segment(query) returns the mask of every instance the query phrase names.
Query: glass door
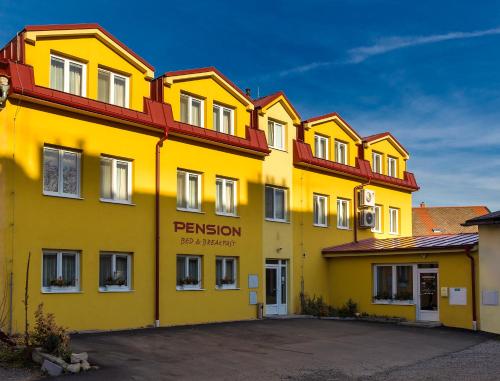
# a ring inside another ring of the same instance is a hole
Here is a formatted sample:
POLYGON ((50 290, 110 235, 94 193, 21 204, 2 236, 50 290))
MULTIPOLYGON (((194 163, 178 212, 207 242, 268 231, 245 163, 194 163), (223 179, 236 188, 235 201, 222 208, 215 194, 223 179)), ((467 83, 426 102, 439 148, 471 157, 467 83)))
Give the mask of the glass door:
POLYGON ((283 260, 267 260, 265 267, 266 288, 265 293, 266 297, 265 306, 265 315, 287 315, 287 261, 283 260))
POLYGON ((428 321, 439 321, 438 283, 438 269, 422 269, 418 271, 418 300, 417 320, 428 321))

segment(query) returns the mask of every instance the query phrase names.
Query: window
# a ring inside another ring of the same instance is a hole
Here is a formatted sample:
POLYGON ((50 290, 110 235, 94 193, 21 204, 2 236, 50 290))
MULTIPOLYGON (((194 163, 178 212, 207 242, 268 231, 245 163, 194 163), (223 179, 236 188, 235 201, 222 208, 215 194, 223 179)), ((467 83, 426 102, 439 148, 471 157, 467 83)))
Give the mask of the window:
POLYGON ((413 302, 414 297, 413 292, 413 265, 376 265, 374 278, 375 282, 374 289, 374 299, 381 301, 409 301, 413 302))
POLYGON ((372 170, 373 172, 381 174, 382 172, 382 155, 378 153, 374 152, 372 154, 372 170))
POLYGON ((321 226, 326 227, 328 224, 327 216, 328 210, 328 196, 319 195, 315 194, 313 197, 314 207, 314 226, 321 226))
POLYGON ((196 256, 177 255, 177 289, 201 289, 201 257, 196 256))
POLYGON ((269 147, 281 150, 285 149, 284 125, 273 121, 268 121, 268 141, 269 147))
POLYGON ((200 99, 185 94, 181 94, 181 122, 201 127, 204 127, 204 101, 200 99))
POLYGON ((42 290, 45 292, 74 292, 79 291, 79 253, 74 251, 54 251, 48 250, 43 252, 42 285, 42 290))
POLYGON ((395 208, 389 208, 390 226, 389 234, 399 234, 399 210, 395 208))
POLYGON ((177 208, 181 210, 192 211, 201 211, 201 175, 196 173, 191 173, 186 171, 178 170, 177 173, 177 208))
POLYGON ((346 164, 347 166, 347 144, 343 142, 336 140, 335 143, 335 161, 342 164, 346 164))
POLYGON ((349 229, 349 200, 343 199, 338 199, 337 202, 337 227, 340 229, 349 229))
POLYGON ((382 231, 382 207, 377 205, 376 205, 373 210, 374 210, 375 220, 375 224, 371 231, 377 233, 381 233, 382 231))
POLYGON ((216 260, 216 287, 222 289, 232 289, 236 288, 237 274, 237 258, 233 257, 217 257, 216 260))
POLYGON ((235 216, 237 214, 236 209, 236 181, 224 178, 217 177, 216 180, 216 214, 235 216))
POLYGON ((393 157, 388 157, 387 163, 388 165, 388 176, 397 177, 397 159, 393 157))
POLYGON ((108 157, 101 157, 101 201, 121 203, 131 203, 132 183, 132 163, 130 161, 108 157))
POLYGON ((316 134, 315 135, 315 155, 316 157, 328 160, 329 158, 329 138, 316 134))
POLYGON ((53 55, 51 55, 50 80, 50 87, 53 89, 69 93, 80 96, 86 96, 86 65, 82 63, 72 60, 53 55))
POLYGON ((287 218, 286 202, 287 192, 284 188, 278 188, 270 186, 265 186, 265 213, 266 219, 274 221, 279 221, 284 222, 287 218))
POLYGON ((99 284, 100 291, 123 291, 130 290, 131 268, 131 255, 123 253, 101 253, 100 257, 99 284))
POLYGON ((71 197, 80 197, 80 165, 81 153, 63 149, 48 147, 44 147, 43 152, 43 191, 44 195, 71 197))
POLYGON ((123 107, 129 107, 129 78, 104 69, 98 69, 98 100, 118 106, 123 107))
POLYGON ((219 105, 213 104, 213 122, 214 130, 224 133, 234 135, 234 121, 233 110, 219 105))

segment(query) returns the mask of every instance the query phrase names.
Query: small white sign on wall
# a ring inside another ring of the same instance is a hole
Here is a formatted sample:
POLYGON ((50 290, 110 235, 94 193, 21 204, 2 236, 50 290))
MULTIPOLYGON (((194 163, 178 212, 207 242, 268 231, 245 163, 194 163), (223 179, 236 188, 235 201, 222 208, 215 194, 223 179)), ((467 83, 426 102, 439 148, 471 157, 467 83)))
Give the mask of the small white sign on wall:
POLYGON ((250 291, 249 296, 249 304, 252 305, 256 305, 257 303, 257 292, 253 291, 250 291))
POLYGON ((452 305, 467 305, 467 289, 464 287, 450 287, 449 290, 449 304, 452 305))
POLYGON ((248 288, 253 289, 258 288, 259 286, 259 282, 258 275, 253 274, 249 274, 248 277, 248 288))
POLYGON ((482 293, 482 304, 485 305, 498 306, 499 302, 499 292, 496 290, 483 290, 482 293))

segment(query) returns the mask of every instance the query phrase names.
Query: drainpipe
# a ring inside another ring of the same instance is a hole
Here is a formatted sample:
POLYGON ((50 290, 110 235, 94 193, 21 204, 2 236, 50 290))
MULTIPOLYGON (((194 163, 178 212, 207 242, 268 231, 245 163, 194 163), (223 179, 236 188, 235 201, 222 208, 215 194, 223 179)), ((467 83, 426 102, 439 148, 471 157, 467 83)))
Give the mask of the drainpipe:
POLYGON ((353 190, 354 215, 353 232, 353 242, 356 243, 358 242, 358 191, 362 189, 364 188, 362 187, 369 185, 371 181, 371 177, 369 177, 368 182, 357 185, 353 190))
POLYGON ((476 296, 476 283, 475 262, 473 257, 471 254, 471 247, 467 247, 466 250, 466 256, 470 259, 471 277, 471 281, 472 285, 471 289, 472 293, 472 328, 475 332, 477 329, 477 318, 476 303, 477 305, 476 296))
POLYGON ((159 268, 160 264, 160 150, 168 135, 166 127, 164 130, 164 134, 156 144, 155 169, 155 243, 155 319, 154 326, 159 328, 160 324, 159 300, 160 286, 159 278, 160 274, 159 268))

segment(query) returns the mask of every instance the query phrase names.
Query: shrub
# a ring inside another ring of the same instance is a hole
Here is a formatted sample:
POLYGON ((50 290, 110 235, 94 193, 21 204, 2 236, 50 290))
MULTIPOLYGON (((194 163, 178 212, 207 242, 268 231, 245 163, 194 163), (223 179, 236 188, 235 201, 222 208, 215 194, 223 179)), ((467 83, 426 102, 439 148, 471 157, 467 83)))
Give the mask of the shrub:
POLYGON ((43 308, 43 302, 38 307, 35 313, 35 324, 33 332, 31 334, 31 345, 42 347, 45 352, 55 355, 64 359, 69 359, 71 353, 70 350, 70 338, 65 328, 61 327, 56 324, 54 314, 50 313, 44 315, 43 308))
POLYGON ((355 303, 352 299, 349 299, 344 305, 337 310, 339 318, 340 317, 355 317, 358 311, 357 305, 356 301, 355 303))
POLYGON ((314 295, 311 299, 308 295, 304 295, 303 309, 302 313, 306 315, 312 315, 318 317, 324 316, 328 316, 330 307, 324 302, 321 296, 317 297, 314 295))

